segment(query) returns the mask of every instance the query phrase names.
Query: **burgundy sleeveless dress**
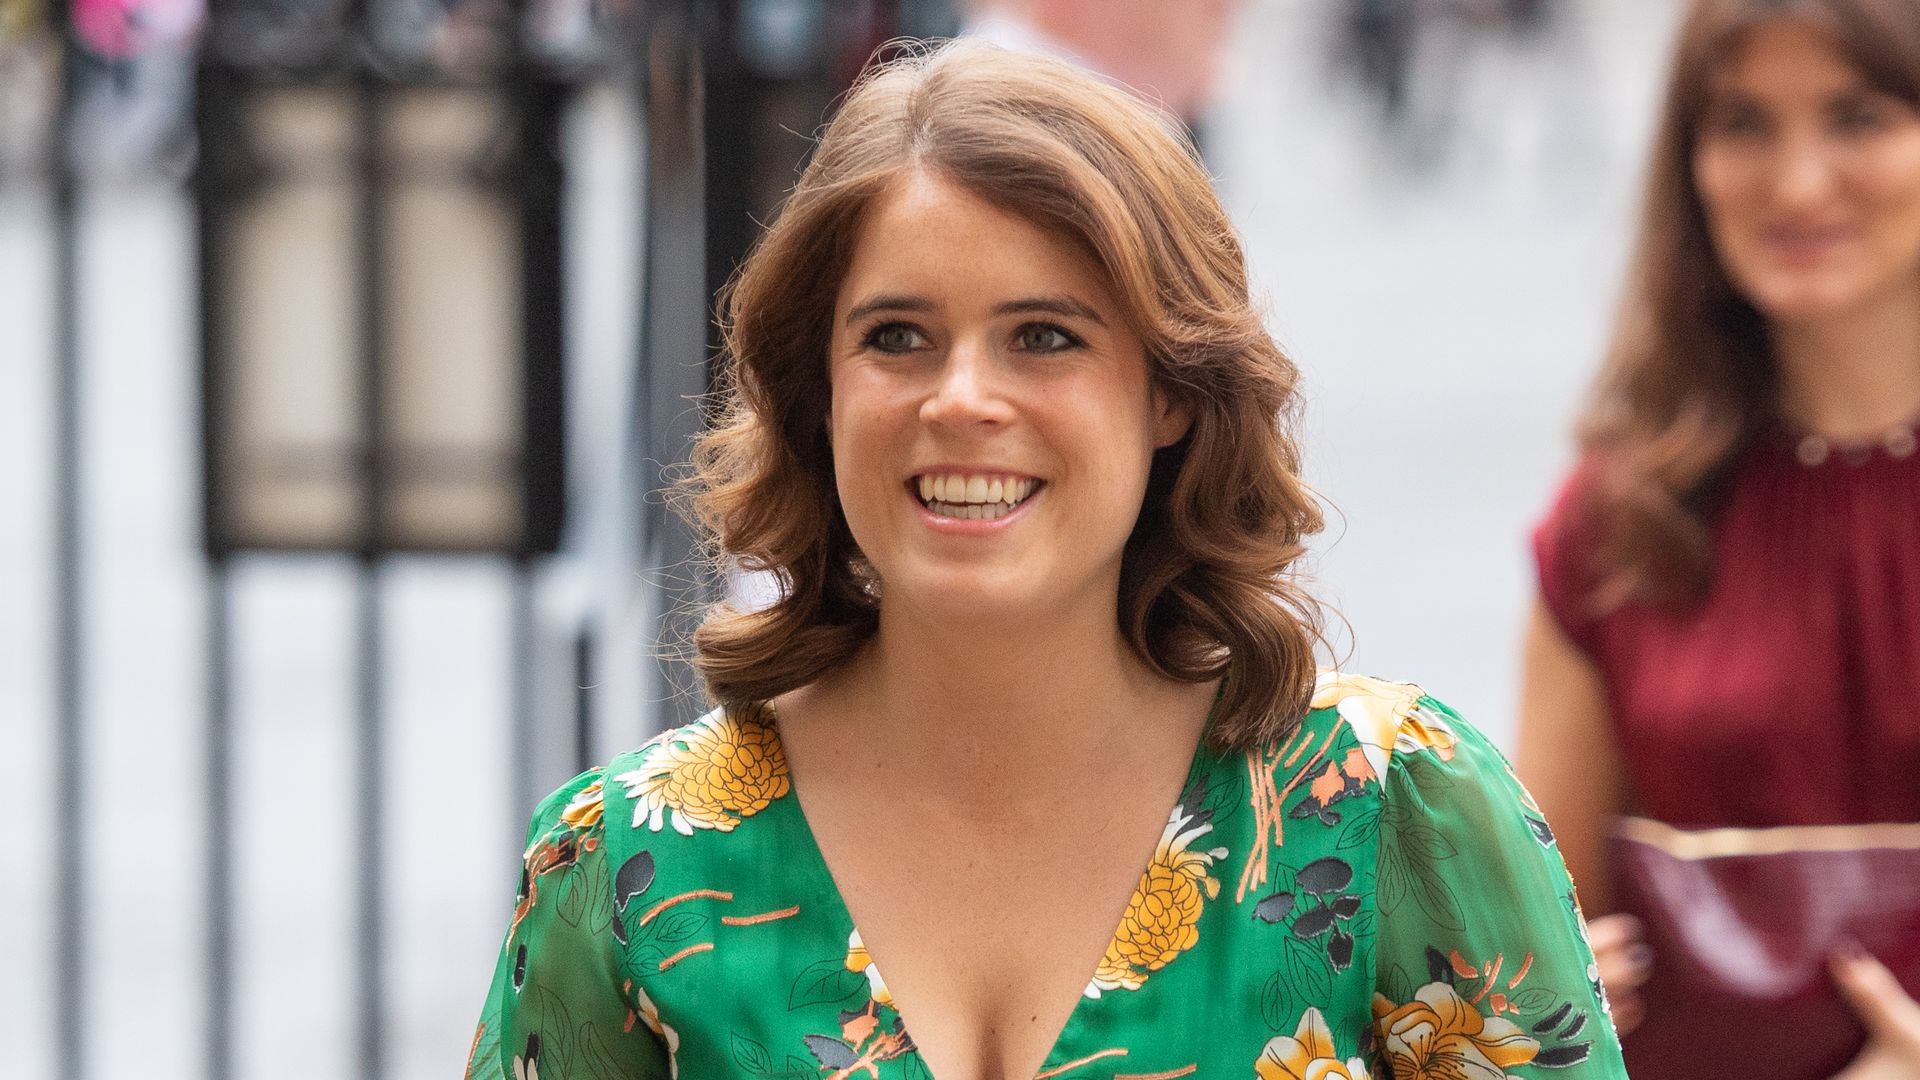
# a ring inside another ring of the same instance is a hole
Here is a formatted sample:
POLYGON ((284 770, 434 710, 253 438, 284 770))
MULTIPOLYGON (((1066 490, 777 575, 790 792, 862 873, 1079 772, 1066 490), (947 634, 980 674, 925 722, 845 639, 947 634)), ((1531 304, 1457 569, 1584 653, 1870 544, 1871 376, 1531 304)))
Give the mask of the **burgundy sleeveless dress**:
POLYGON ((1713 522, 1714 574, 1704 606, 1672 614, 1633 604, 1597 618, 1583 614, 1594 536, 1576 494, 1588 472, 1578 469, 1534 537, 1541 595, 1566 634, 1597 666, 1606 687, 1627 773, 1643 814, 1682 828, 1920 822, 1920 455, 1903 439, 1890 450, 1832 452, 1816 465, 1805 465, 1785 434, 1756 441, 1738 463, 1728 499, 1713 522))

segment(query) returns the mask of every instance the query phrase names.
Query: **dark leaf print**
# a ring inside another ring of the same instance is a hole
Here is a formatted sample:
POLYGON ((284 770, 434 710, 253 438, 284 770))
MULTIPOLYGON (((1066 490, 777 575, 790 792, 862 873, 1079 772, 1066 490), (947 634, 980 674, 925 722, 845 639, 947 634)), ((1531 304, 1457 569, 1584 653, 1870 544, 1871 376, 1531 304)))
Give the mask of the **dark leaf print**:
POLYGON ((559 882, 560 895, 557 911, 559 918, 570 926, 579 927, 586 914, 588 898, 579 876, 571 867, 559 882))
POLYGON ((680 911, 663 917, 656 932, 656 941, 662 945, 671 945, 691 938, 701 930, 708 920, 708 916, 692 911, 680 911))
POLYGON ((1338 918, 1345 919, 1352 918, 1360 909, 1362 902, 1360 896, 1349 894, 1339 898, 1332 902, 1331 907, 1338 918))
POLYGON ((607 862, 603 859, 596 859, 591 862, 586 887, 589 891, 585 919, 588 929, 595 934, 604 933, 608 928, 614 911, 607 862))
POLYGON ((658 964, 666 958, 666 952, 656 945, 648 943, 630 948, 628 956, 631 971, 639 978, 645 978, 658 973, 658 964))
POLYGON ((762 1073, 771 1071, 773 1067, 771 1055, 767 1047, 761 1043, 736 1032, 731 1035, 731 1047, 733 1060, 744 1070, 753 1073, 762 1073))
POLYGON ((1288 937, 1287 942, 1288 970, 1294 987, 1306 997, 1300 1004, 1327 1007, 1331 1001, 1331 973, 1321 949, 1296 937, 1288 937))
POLYGON ((1262 1019, 1271 1031, 1291 1033, 1294 1026, 1294 1012, 1290 989, 1282 972, 1275 972, 1263 984, 1260 1001, 1262 1019))
POLYGON ((1551 848, 1555 843, 1555 836, 1548 824, 1545 820, 1523 815, 1536 840, 1541 846, 1551 848))
POLYGON ((1309 939, 1324 933, 1334 925, 1335 913, 1331 908, 1319 907, 1304 912, 1296 918, 1292 926, 1292 933, 1296 938, 1309 939))
POLYGON ((1544 987, 1531 987, 1517 993, 1509 1000, 1514 1009, 1523 1014, 1534 1014, 1550 1007, 1555 1001, 1554 993, 1544 987))
POLYGON ((1346 924, 1346 930, 1358 938, 1365 940, 1374 936, 1377 919, 1376 912, 1370 909, 1359 912, 1351 921, 1346 924))
POLYGON ((627 859, 615 876, 614 901, 617 908, 623 913, 631 901, 644 893, 650 888, 655 876, 655 865, 651 852, 643 850, 627 859))
POLYGON ((1295 898, 1291 892, 1281 891, 1260 900, 1254 907, 1253 918, 1270 924, 1282 922, 1292 910, 1295 898))
POLYGON ((1418 788, 1425 792, 1441 792, 1451 790, 1455 785, 1447 770, 1440 765, 1428 754, 1395 755, 1394 762, 1404 762, 1406 770, 1418 788))
POLYGON ((1586 1042, 1577 1044, 1557 1047, 1540 1051, 1529 1064, 1537 1067, 1553 1069, 1570 1067, 1584 1062, 1590 1054, 1592 1042, 1586 1042))
POLYGON ((517 947, 515 962, 512 974, 512 988, 516 993, 523 988, 527 970, 527 947, 524 942, 517 947))
POLYGON ((1400 838, 1402 846, 1428 859, 1440 860, 1454 857, 1458 853, 1451 842, 1434 828, 1426 825, 1415 825, 1401 831, 1400 838))
POLYGON ((617 909, 613 914, 610 923, 614 938, 620 945, 625 946, 629 943, 628 936, 624 921, 617 909))
POLYGON ((1562 1041, 1572 1038, 1580 1033, 1584 1028, 1589 1015, 1583 1010, 1575 1013, 1571 1020, 1555 1036, 1562 1041))
POLYGON ((1406 898, 1408 891, 1408 874, 1398 846, 1388 838, 1393 834, 1383 834, 1383 846, 1380 870, 1378 907, 1383 914, 1391 916, 1406 898))
POLYGON ((1465 931, 1465 925, 1463 915, 1452 889, 1428 864, 1420 863, 1414 865, 1411 875, 1413 882, 1413 894, 1432 921, 1445 928, 1456 931, 1465 931))
POLYGON ((1381 813, 1376 803, 1372 809, 1363 811, 1357 816, 1350 819, 1336 846, 1337 850, 1348 850, 1370 844, 1378 834, 1381 818, 1381 813))
POLYGON ((835 1069, 843 1069, 853 1064, 857 1059, 857 1055, 851 1046, 839 1039, 830 1036, 812 1034, 804 1036, 804 1041, 810 1051, 823 1067, 835 1069))
POLYGON ((1570 1002, 1563 1004, 1560 1008, 1544 1019, 1533 1024, 1531 1030, 1537 1034, 1544 1033, 1560 1025, 1571 1013, 1574 1007, 1570 1002))
POLYGON ((1342 971, 1349 967, 1352 961, 1355 943, 1354 939, 1351 935, 1336 929, 1327 941, 1326 948, 1328 959, 1334 971, 1342 971))
POLYGON ((792 985, 789 1001, 789 1011, 808 1005, 843 1002, 866 987, 867 981, 863 973, 848 970, 843 960, 834 958, 815 962, 803 970, 792 985))
POLYGON ((1345 861, 1337 857, 1328 856, 1313 861, 1301 868, 1295 879, 1297 887, 1303 891, 1316 896, 1345 889, 1352 882, 1353 874, 1351 866, 1345 861))
POLYGON ((1411 979, 1404 967, 1396 962, 1392 966, 1387 975, 1387 991, 1396 1006, 1411 1001, 1414 993, 1411 979))
POLYGON ((470 1069, 465 1080, 482 1080, 483 1076, 497 1076, 499 1067, 500 1036, 499 1032, 500 1022, 494 1019, 481 1031, 470 1055, 470 1069))
POLYGON ((1239 771, 1231 771, 1223 778, 1217 776, 1201 798, 1203 808, 1211 815, 1216 828, 1229 819, 1245 800, 1245 778, 1239 771))
POLYGON ((543 1073, 549 1076, 571 1076, 574 1070, 576 1026, 562 998, 545 986, 538 988, 539 1010, 536 1015, 540 1017, 537 1031, 530 1039, 530 1056, 537 1056, 543 1073))
MULTIPOLYGON (((1449 958, 1430 944, 1425 953, 1428 969, 1427 982, 1445 982, 1450 985, 1454 983, 1456 978, 1449 958)), ((1407 998, 1397 999, 1403 1003, 1407 998)))
POLYGON ((582 1027, 579 1036, 580 1054, 589 1073, 597 1080, 624 1080, 626 1073, 594 1024, 590 1022, 582 1027))

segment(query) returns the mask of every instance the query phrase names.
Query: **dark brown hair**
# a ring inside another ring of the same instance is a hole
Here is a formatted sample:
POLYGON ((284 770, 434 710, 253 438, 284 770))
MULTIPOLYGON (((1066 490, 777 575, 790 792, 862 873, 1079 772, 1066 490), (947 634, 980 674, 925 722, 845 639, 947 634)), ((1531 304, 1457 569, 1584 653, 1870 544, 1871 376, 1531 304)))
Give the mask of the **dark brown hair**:
POLYGON ((1246 747, 1280 736, 1304 714, 1314 681, 1320 612, 1291 572, 1322 517, 1301 480, 1290 426, 1298 410, 1297 369, 1270 338, 1249 298, 1243 253, 1193 151, 1166 118, 1124 91, 1061 63, 962 40, 879 65, 859 80, 826 130, 794 191, 723 295, 724 374, 718 420, 695 448, 691 511, 719 557, 777 577, 779 598, 761 611, 714 605, 694 635, 698 666, 715 700, 749 710, 846 662, 876 629, 879 589, 838 508, 824 423, 831 402, 826 364, 835 299, 868 206, 903 175, 922 169, 1083 246, 1105 272, 1146 352, 1155 384, 1194 411, 1189 435, 1156 455, 1143 510, 1124 552, 1118 615, 1127 640, 1156 672, 1185 682, 1227 678, 1210 733, 1215 745, 1246 747))
POLYGON ((1610 354, 1580 425, 1580 440, 1588 462, 1577 508, 1600 532, 1592 605, 1601 611, 1633 598, 1673 607, 1688 607, 1703 599, 1712 571, 1709 523, 1718 490, 1740 450, 1775 421, 1778 381, 1766 321, 1731 281, 1714 250, 1691 168, 1699 127, 1709 102, 1709 82, 1757 25, 1780 20, 1799 21, 1828 35, 1876 89, 1920 106, 1920 0, 1695 0, 1682 25, 1651 162, 1636 250, 1610 354))

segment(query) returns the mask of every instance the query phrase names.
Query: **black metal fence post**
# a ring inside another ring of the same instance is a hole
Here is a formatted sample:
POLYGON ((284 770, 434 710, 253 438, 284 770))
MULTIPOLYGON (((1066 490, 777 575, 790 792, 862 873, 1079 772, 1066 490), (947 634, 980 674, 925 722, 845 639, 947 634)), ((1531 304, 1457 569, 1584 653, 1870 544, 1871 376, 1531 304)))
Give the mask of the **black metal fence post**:
POLYGON ((86 597, 85 541, 83 516, 86 477, 82 438, 83 353, 79 336, 79 193, 70 135, 74 126, 81 59, 67 0, 50 0, 49 13, 58 43, 59 74, 49 140, 51 207, 54 235, 54 494, 53 569, 55 604, 55 706, 54 820, 63 824, 51 899, 56 921, 53 954, 55 1059, 60 1080, 80 1080, 87 1075, 87 960, 89 803, 82 795, 88 719, 86 645, 83 622, 86 597))

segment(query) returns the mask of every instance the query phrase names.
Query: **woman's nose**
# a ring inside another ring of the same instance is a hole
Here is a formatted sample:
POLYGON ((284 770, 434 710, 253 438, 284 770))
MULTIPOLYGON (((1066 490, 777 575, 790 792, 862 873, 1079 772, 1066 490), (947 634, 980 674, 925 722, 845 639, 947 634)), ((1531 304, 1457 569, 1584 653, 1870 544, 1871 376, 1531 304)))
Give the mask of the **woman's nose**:
POLYGON ((1833 149, 1814 134, 1802 134, 1784 139, 1774 168, 1774 190, 1776 199, 1787 207, 1799 207, 1817 203, 1829 194, 1834 180, 1835 165, 1833 149))
POLYGON ((978 343, 957 342, 946 354, 921 409, 922 420, 933 426, 967 426, 1004 423, 1011 415, 1003 376, 990 349, 978 343))

